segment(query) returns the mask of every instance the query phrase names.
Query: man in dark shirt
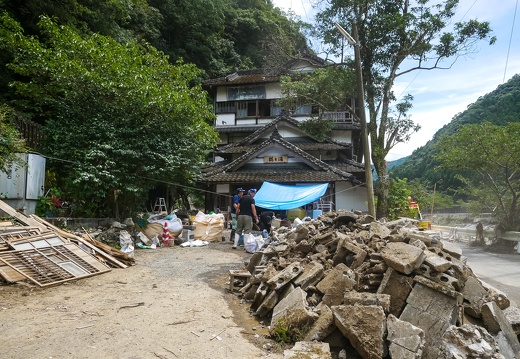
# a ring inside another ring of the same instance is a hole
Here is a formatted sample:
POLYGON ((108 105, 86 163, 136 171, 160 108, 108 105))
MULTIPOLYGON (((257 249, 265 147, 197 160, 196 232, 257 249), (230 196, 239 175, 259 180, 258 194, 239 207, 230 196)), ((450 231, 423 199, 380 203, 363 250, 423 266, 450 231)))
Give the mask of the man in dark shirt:
POLYGON ((244 235, 251 233, 253 222, 253 218, 257 224, 259 222, 258 218, 255 205, 254 197, 256 193, 256 189, 250 189, 247 195, 242 196, 239 201, 237 211, 237 224, 236 233, 238 236, 235 235, 235 240, 234 244, 232 248, 236 249, 239 243, 244 243, 244 235))

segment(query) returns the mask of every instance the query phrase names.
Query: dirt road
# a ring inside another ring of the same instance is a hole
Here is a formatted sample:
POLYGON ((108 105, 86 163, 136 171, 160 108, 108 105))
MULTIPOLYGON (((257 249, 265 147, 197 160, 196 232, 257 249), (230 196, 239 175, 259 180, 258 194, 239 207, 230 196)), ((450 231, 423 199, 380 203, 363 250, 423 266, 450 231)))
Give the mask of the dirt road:
POLYGON ((226 291, 229 269, 238 269, 251 256, 242 250, 232 250, 230 242, 217 242, 205 247, 192 248, 168 247, 155 250, 141 248, 135 252, 136 265, 126 269, 114 269, 108 273, 44 289, 22 284, 0 286, 0 301, 1 319, 0 329, 2 346, 0 358, 10 359, 65 358, 125 358, 129 359, 166 358, 198 359, 253 358, 283 358, 282 350, 275 347, 270 353, 261 347, 266 343, 274 343, 264 338, 269 331, 248 314, 248 305, 240 304, 240 299, 226 291))

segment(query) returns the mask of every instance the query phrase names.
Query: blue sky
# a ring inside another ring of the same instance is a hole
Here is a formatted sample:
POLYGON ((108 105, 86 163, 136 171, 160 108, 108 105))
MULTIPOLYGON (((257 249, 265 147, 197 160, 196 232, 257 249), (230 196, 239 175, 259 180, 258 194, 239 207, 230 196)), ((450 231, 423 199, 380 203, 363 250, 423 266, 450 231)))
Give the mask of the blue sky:
MULTIPOLYGON (((501 84, 508 81, 512 76, 520 72, 520 5, 517 0, 460 0, 456 14, 453 18, 454 22, 475 19, 482 21, 489 21, 497 40, 491 47, 484 42, 477 44, 477 53, 458 59, 449 70, 415 71, 397 79, 394 91, 398 97, 408 93, 414 96, 413 107, 410 113, 413 120, 421 126, 421 130, 413 135, 409 142, 395 146, 386 158, 390 161, 409 155, 417 148, 426 144, 441 127, 450 122, 455 115, 463 111, 480 97, 494 90, 501 84)), ((273 4, 285 11, 292 10, 305 21, 311 22, 314 11, 311 4, 312 0, 273 0, 273 4)))

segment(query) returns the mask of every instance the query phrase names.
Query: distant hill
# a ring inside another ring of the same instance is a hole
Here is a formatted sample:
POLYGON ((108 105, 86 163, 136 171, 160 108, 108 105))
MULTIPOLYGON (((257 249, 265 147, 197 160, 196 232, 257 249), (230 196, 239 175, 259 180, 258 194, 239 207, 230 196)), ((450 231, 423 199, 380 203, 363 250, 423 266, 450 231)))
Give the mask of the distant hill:
MULTIPOLYGON (((408 156, 392 161, 387 161, 387 170, 389 171, 393 168, 402 164, 408 157, 408 156)), ((375 182, 378 178, 377 174, 373 165, 372 164, 373 175, 373 179, 375 182)))
POLYGON ((425 145, 417 149, 401 163, 393 166, 389 172, 392 177, 407 178, 408 180, 417 179, 426 185, 431 187, 437 182, 437 190, 444 191, 451 187, 452 188, 458 187, 460 184, 458 180, 454 178, 455 173, 436 169, 438 164, 435 160, 436 151, 434 147, 440 136, 452 134, 461 126, 467 124, 477 124, 486 121, 499 125, 504 125, 509 122, 520 122, 520 73, 511 78, 507 83, 499 85, 497 89, 477 99, 476 102, 468 106, 467 110, 454 116, 453 120, 437 131, 431 140, 425 145))

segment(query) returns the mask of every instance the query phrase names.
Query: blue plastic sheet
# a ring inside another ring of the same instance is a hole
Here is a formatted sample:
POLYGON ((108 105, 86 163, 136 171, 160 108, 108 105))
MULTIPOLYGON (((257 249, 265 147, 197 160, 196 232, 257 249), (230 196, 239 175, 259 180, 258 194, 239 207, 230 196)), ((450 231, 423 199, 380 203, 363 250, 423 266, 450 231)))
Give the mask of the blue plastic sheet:
POLYGON ((325 193, 329 183, 312 185, 300 185, 296 186, 276 184, 265 181, 254 197, 256 206, 272 210, 285 210, 297 208, 320 199, 325 193))

